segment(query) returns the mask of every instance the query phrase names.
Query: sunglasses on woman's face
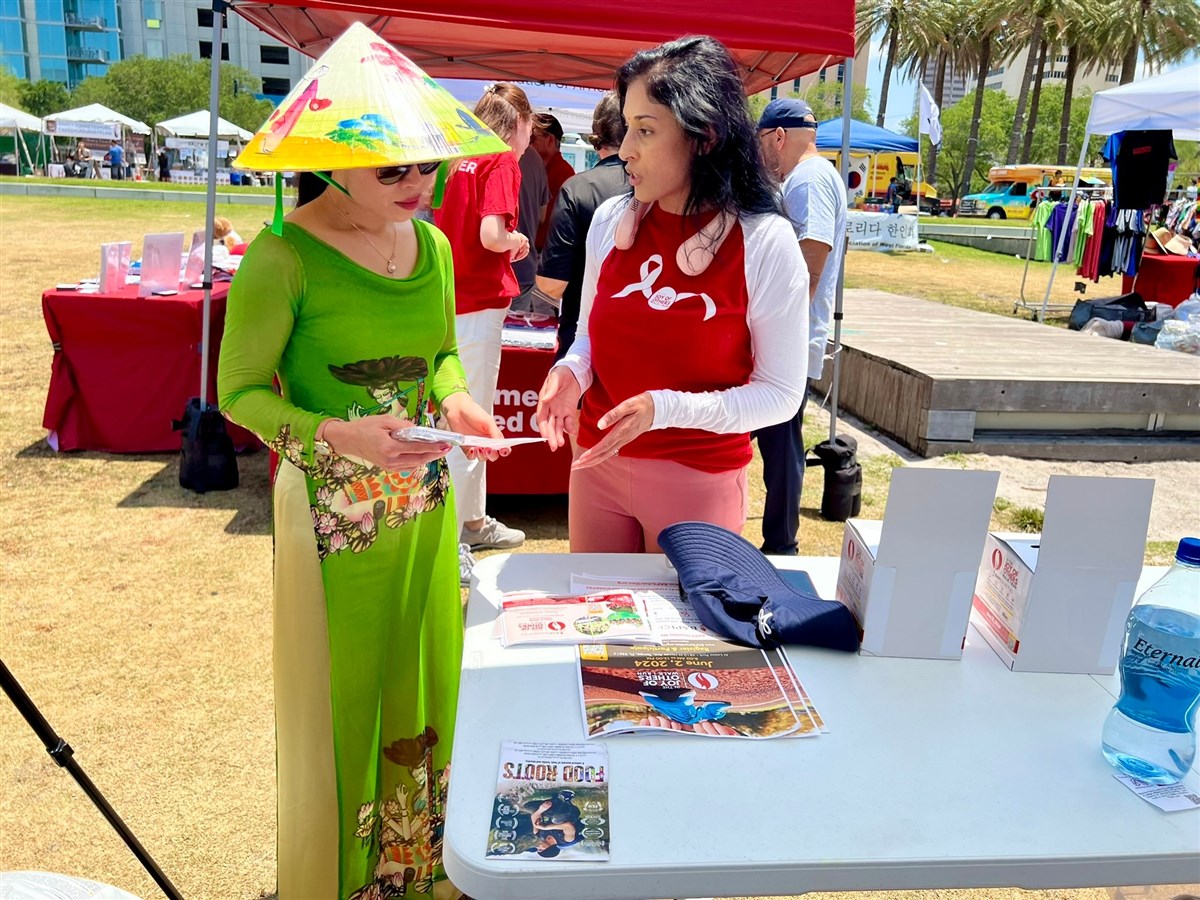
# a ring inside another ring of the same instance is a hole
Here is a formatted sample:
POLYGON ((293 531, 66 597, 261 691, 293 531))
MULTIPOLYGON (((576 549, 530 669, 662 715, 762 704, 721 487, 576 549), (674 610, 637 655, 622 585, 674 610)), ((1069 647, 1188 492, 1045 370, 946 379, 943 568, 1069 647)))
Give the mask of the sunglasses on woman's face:
MULTIPOLYGON (((394 184, 404 179, 414 167, 413 164, 376 168, 376 177, 380 184, 387 185, 394 184)), ((419 174, 426 176, 434 173, 440 165, 442 161, 433 161, 414 164, 419 174)))

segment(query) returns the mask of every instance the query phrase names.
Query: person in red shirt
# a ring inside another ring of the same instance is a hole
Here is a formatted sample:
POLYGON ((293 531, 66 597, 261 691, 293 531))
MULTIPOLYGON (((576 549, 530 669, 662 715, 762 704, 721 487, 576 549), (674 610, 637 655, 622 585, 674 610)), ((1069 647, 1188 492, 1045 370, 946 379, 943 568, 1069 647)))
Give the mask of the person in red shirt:
POLYGON ((550 213, 553 209, 563 183, 575 174, 574 168, 563 157, 560 149, 564 134, 561 124, 555 116, 547 113, 541 113, 534 116, 534 128, 531 140, 531 146, 540 157, 545 165, 550 193, 550 199, 537 232, 535 246, 539 251, 544 248, 548 236, 550 213))
POLYGON ((555 450, 575 435, 577 447, 570 482, 569 528, 572 552, 656 552, 659 531, 676 521, 702 520, 740 533, 747 517, 747 467, 752 455, 749 432, 793 418, 807 386, 808 272, 790 223, 781 213, 770 176, 766 170, 737 67, 725 47, 710 37, 687 37, 638 53, 618 70, 617 87, 627 131, 620 149, 633 193, 611 198, 598 207, 589 230, 579 326, 570 350, 549 373, 540 394, 537 416, 541 433, 555 450))
MULTIPOLYGON (((435 223, 449 238, 453 256, 458 351, 472 395, 491 414, 500 365, 502 327, 512 299, 520 293, 511 262, 525 258, 530 248, 528 239, 517 230, 520 183, 519 159, 530 144, 533 112, 524 91, 515 85, 501 82, 489 86, 473 112, 512 148, 511 152, 464 161, 450 174, 442 207, 435 211, 435 223)), ((448 457, 460 529, 460 577, 467 582, 474 562, 471 550, 488 548, 513 548, 524 542, 524 534, 486 515, 486 472, 484 459, 470 459, 456 448, 448 457)))

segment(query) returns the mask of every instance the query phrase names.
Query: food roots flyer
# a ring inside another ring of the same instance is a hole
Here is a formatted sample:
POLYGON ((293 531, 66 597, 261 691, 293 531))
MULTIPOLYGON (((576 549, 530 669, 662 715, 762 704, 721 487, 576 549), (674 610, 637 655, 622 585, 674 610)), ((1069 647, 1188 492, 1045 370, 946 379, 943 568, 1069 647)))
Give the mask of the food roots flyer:
POLYGON ((607 752, 603 745, 503 742, 486 855, 492 859, 581 861, 608 861, 610 829, 607 752))

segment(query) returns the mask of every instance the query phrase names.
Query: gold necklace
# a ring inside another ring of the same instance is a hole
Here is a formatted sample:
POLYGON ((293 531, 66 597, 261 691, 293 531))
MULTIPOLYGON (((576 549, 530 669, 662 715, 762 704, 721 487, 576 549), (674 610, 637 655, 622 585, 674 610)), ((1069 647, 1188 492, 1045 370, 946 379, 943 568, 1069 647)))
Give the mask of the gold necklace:
POLYGON ((353 220, 348 213, 339 206, 337 206, 338 211, 345 217, 347 221, 355 230, 359 232, 371 247, 386 263, 386 270, 389 275, 396 273, 396 266, 394 261, 397 250, 398 234, 393 225, 393 246, 391 256, 386 256, 368 236, 353 220))

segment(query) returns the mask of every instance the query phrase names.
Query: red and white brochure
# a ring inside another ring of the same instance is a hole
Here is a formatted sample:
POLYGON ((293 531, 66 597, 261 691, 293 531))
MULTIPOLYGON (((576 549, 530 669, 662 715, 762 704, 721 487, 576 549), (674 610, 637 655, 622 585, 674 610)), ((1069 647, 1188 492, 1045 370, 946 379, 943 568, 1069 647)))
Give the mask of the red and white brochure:
POLYGON ((596 593, 555 595, 537 592, 513 592, 502 595, 499 634, 504 646, 535 643, 546 644, 578 644, 599 642, 618 644, 660 644, 661 640, 649 616, 643 599, 628 591, 609 591, 596 593))

